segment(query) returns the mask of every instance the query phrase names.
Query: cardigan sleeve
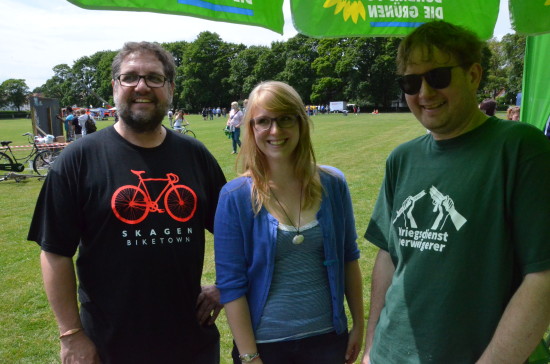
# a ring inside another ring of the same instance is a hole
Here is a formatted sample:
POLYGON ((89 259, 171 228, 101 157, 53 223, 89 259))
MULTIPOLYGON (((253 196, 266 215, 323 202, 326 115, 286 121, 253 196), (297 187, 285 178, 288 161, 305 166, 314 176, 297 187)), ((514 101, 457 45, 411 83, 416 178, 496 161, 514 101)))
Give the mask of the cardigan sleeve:
POLYGON ((227 185, 221 191, 216 212, 214 224, 214 240, 216 271, 216 285, 220 291, 222 304, 232 301, 246 294, 248 287, 247 266, 245 248, 244 222, 246 218, 241 217, 245 205, 244 201, 237 201, 239 200, 236 192, 227 185))

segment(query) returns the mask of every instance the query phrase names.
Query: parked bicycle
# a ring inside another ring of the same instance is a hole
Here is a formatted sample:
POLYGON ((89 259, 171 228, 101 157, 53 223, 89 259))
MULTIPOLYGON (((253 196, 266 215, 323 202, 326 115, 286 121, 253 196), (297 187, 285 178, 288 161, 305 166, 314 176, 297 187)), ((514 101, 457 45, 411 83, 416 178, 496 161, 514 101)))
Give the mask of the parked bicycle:
POLYGON ((29 144, 32 144, 32 148, 28 155, 23 157, 17 158, 10 146, 13 141, 1 141, 0 156, 0 170, 11 172, 23 172, 25 169, 25 165, 32 160, 32 167, 35 172, 40 175, 46 175, 63 148, 58 147, 50 148, 47 144, 43 145, 37 143, 31 133, 26 133, 21 136, 27 136, 29 144))
POLYGON ((131 170, 139 179, 138 185, 125 185, 119 188, 113 193, 111 201, 111 206, 115 215, 119 220, 128 224, 136 224, 144 220, 150 212, 167 213, 174 219, 181 222, 187 221, 193 217, 197 207, 197 197, 194 191, 186 185, 178 184, 179 178, 176 174, 171 173, 167 173, 165 178, 144 178, 140 176, 146 172, 142 171, 131 170), (166 185, 156 198, 153 201, 146 184, 149 181, 161 182, 165 181, 166 185), (160 208, 158 203, 162 196, 164 196, 164 209, 160 208))

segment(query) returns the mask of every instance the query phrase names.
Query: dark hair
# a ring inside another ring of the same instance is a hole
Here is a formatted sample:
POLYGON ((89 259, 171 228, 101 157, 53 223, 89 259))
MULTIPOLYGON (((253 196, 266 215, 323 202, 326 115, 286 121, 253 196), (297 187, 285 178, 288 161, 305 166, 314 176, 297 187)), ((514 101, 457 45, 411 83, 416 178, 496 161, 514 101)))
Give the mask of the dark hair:
POLYGON ((454 25, 443 21, 434 21, 423 24, 401 41, 398 49, 397 60, 397 73, 403 75, 409 63, 411 54, 414 49, 420 48, 423 52, 423 56, 426 61, 432 60, 434 51, 436 49, 455 58, 460 66, 467 68, 473 64, 481 62, 481 52, 483 43, 475 33, 463 27, 454 25))
POLYGON ((72 107, 68 106, 66 109, 67 112, 72 112, 73 111, 72 107))
POLYGON ((127 42, 115 57, 112 63, 112 80, 116 79, 119 75, 121 65, 124 59, 131 54, 136 53, 153 53, 163 65, 164 69, 164 76, 167 78, 169 82, 173 82, 175 75, 175 63, 173 55, 160 46, 158 43, 144 42, 127 42))
POLYGON ((486 99, 481 102, 479 106, 480 110, 484 111, 486 115, 490 116, 494 116, 495 114, 497 104, 495 100, 490 99, 486 99))

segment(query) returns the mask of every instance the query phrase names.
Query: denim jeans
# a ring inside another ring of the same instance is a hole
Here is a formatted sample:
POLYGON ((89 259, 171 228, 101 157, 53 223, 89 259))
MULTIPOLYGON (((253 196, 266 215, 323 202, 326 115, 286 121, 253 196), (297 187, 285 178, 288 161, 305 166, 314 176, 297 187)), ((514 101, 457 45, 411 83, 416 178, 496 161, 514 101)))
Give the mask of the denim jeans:
POLYGON ((237 152, 237 146, 239 147, 241 146, 240 135, 240 128, 235 128, 233 132, 232 133, 232 141, 233 151, 236 152, 237 152))
MULTIPOLYGON (((302 339, 269 343, 258 343, 257 346, 261 359, 264 364, 306 364, 310 363, 315 364, 337 364, 344 363, 348 339, 348 332, 338 335, 334 332, 310 337, 302 339)), ((233 364, 242 364, 238 357, 239 354, 235 344, 232 352, 233 364)))

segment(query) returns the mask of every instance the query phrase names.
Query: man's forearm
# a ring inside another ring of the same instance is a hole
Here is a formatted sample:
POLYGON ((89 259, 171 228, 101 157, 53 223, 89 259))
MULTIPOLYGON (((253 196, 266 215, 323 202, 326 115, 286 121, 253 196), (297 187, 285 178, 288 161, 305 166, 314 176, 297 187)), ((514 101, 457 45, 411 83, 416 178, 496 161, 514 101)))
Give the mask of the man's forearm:
POLYGON ((371 291, 369 315, 367 325, 365 345, 365 354, 369 353, 372 343, 376 326, 385 302, 385 295, 391 283, 395 268, 388 252, 381 249, 377 255, 372 275, 371 291))
POLYGON ((483 354, 477 363, 481 364, 496 363, 503 364, 524 363, 541 339, 550 322, 550 270, 528 274, 508 304, 491 341, 483 354))
POLYGON ((52 309, 56 318, 61 334, 69 330, 82 327, 79 315, 77 300, 76 285, 76 280, 73 262, 71 258, 66 257, 43 251, 41 253, 41 265, 44 284, 46 293, 52 309))

